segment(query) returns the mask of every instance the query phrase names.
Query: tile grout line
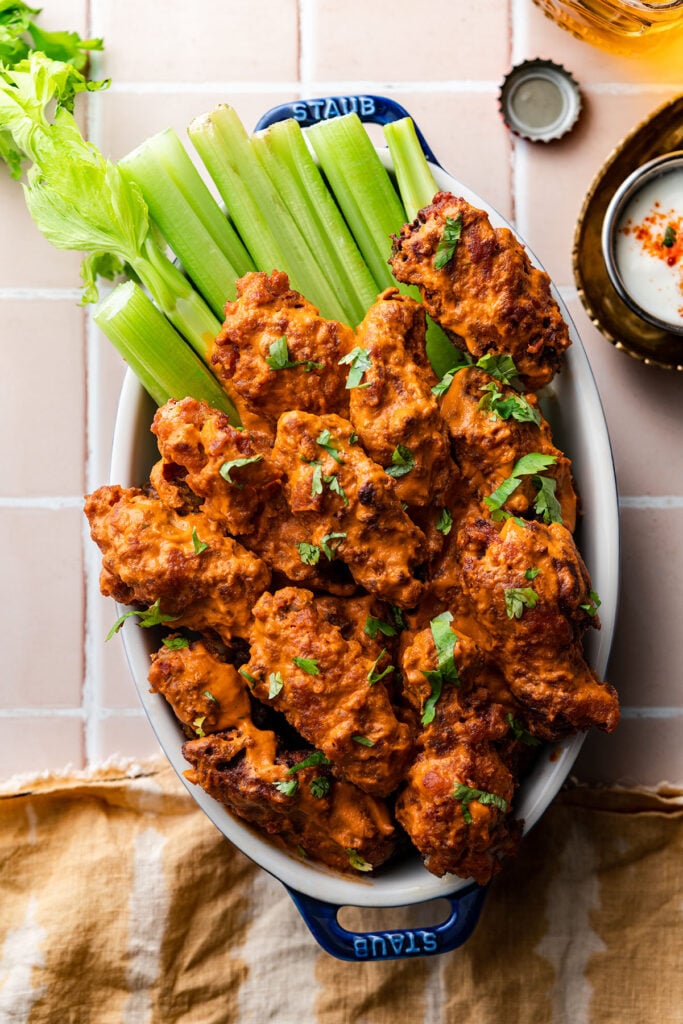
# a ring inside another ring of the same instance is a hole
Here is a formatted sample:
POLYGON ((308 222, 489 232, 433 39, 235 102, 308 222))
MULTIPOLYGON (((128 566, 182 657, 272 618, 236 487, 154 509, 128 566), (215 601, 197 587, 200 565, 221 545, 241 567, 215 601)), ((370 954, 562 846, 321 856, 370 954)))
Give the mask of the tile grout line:
MULTIPOLYGON (((232 92, 242 95, 257 95, 298 90, 303 82, 325 96, 331 93, 384 92, 389 94, 409 91, 419 93, 498 93, 500 81, 480 79, 468 80, 463 79, 423 81, 347 80, 316 80, 307 70, 310 64, 307 32, 311 27, 313 15, 306 13, 306 31, 302 31, 301 43, 302 47, 300 66, 301 80, 251 83, 236 81, 194 82, 190 81, 144 82, 112 82, 107 92, 122 94, 199 94, 232 92)), ((667 96, 683 89, 683 83, 664 83, 591 82, 581 84, 582 91, 598 95, 634 95, 647 94, 667 96)), ((302 11, 309 12, 309 0, 300 0, 302 11)), ((513 52, 513 59, 521 59, 518 47, 513 52)))

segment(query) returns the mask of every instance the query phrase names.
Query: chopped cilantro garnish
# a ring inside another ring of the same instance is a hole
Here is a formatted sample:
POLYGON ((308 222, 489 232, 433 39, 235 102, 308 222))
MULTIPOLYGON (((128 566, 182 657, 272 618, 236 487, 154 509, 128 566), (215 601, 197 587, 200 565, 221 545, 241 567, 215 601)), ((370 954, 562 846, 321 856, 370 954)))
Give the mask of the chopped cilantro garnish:
POLYGON ((283 335, 272 343, 269 349, 269 356, 264 358, 269 367, 274 370, 279 370, 303 366, 305 372, 309 372, 313 369, 323 369, 323 364, 315 362, 311 360, 305 360, 291 361, 288 349, 287 336, 283 335))
POLYGON ((350 352, 339 360, 339 365, 350 365, 350 370, 347 377, 346 385, 346 389, 352 389, 360 387, 368 387, 370 382, 361 384, 364 373, 369 370, 372 364, 371 356, 366 349, 357 346, 350 352))
POLYGON ((325 776, 318 776, 310 781, 309 785, 312 796, 317 799, 323 798, 330 792, 330 780, 325 776))
POLYGON ((437 398, 443 396, 449 389, 457 372, 473 364, 469 353, 454 349, 454 355, 457 360, 453 365, 441 378, 438 383, 431 388, 431 391, 437 398))
POLYGON ((296 666, 308 674, 313 675, 319 675, 320 671, 318 667, 317 659, 311 659, 299 657, 295 657, 292 659, 295 666, 296 666))
POLYGON ((590 616, 594 616, 601 604, 601 600, 596 592, 591 589, 589 593, 590 602, 580 605, 580 607, 587 612, 590 616))
POLYGON ((319 546, 305 542, 301 542, 296 545, 302 563, 313 566, 317 564, 319 560, 321 552, 319 546))
POLYGON ((667 225, 662 242, 662 245, 668 248, 672 248, 675 243, 677 235, 676 231, 672 225, 667 225))
POLYGON ((340 452, 336 445, 332 441, 332 436, 329 429, 324 429, 316 439, 316 443, 324 449, 336 462, 341 463, 344 461, 341 457, 340 452))
POLYGON ((509 619, 521 619, 525 607, 533 609, 536 605, 538 601, 538 594, 532 587, 525 588, 509 588, 504 591, 506 613, 509 619))
POLYGON ((314 466, 311 481, 311 496, 315 497, 316 496, 322 494, 323 490, 322 475, 322 467, 320 463, 316 462, 311 464, 314 466))
POLYGON ((476 361, 476 366, 504 384, 509 384, 518 374, 514 361, 510 355, 506 354, 486 354, 476 361))
POLYGON ((191 642, 187 638, 180 636, 171 636, 163 638, 162 642, 165 647, 170 650, 177 650, 189 647, 191 642))
POLYGON ((516 393, 512 393, 504 397, 495 380, 479 389, 485 393, 477 405, 480 410, 489 411, 496 417, 505 421, 511 418, 518 422, 531 422, 540 427, 540 413, 523 396, 516 393))
POLYGON ((252 689, 257 683, 256 678, 251 675, 246 669, 240 668, 238 671, 249 683, 252 689))
POLYGON ((338 532, 324 535, 321 541, 321 547, 323 552, 329 561, 332 561, 337 551, 342 540, 347 536, 346 532, 338 532), (332 545, 333 541, 337 542, 333 548, 332 545))
POLYGON ((200 554, 209 548, 208 544, 200 540, 197 533, 196 527, 194 527, 192 531, 192 539, 194 550, 196 554, 200 554))
POLYGON ((441 270, 449 263, 453 256, 462 231, 462 216, 459 212, 455 218, 446 217, 444 229, 433 261, 434 269, 441 270))
POLYGON ((399 631, 407 630, 407 624, 402 609, 394 605, 391 606, 391 611, 394 623, 399 631))
POLYGON ((526 745, 531 746, 536 746, 540 745, 540 740, 525 729, 514 717, 511 712, 506 715, 506 720, 515 738, 526 745))
POLYGON ((453 516, 447 508, 443 508, 440 512, 436 525, 436 529, 446 536, 450 533, 453 523, 453 516))
POLYGON ((453 617, 451 612, 445 611, 431 620, 430 627, 437 654, 437 670, 422 670, 430 684, 431 693, 424 706, 421 721, 424 726, 432 722, 435 716, 435 707, 441 695, 443 683, 459 684, 459 677, 454 658, 455 645, 458 639, 456 634, 451 630, 450 625, 453 617))
POLYGON ((303 760, 298 762, 288 769, 288 774, 293 774, 308 767, 315 766, 328 766, 333 763, 320 751, 314 751, 303 760))
POLYGON ((392 663, 381 672, 377 672, 377 667, 382 658, 387 654, 386 648, 383 648, 380 654, 374 662, 370 670, 367 675, 367 680, 369 685, 373 685, 388 675, 394 672, 395 669, 392 663))
POLYGON ((374 742, 368 738, 362 735, 353 735, 352 737, 353 741, 360 745, 368 747, 374 746, 374 742))
POLYGON ((206 735, 202 727, 206 719, 206 715, 197 717, 193 721, 193 726, 198 737, 202 738, 206 735))
POLYGON ((529 568, 524 573, 525 577, 528 581, 532 581, 540 574, 540 569, 536 568, 529 568))
POLYGON ((533 476, 533 483, 538 489, 534 504, 534 511, 540 516, 546 524, 563 522, 560 504, 556 497, 556 491, 557 481, 553 478, 542 476, 533 476))
POLYGON ((472 817, 468 807, 468 804, 474 801, 487 805, 493 805, 503 812, 506 812, 508 808, 508 802, 503 798, 496 794, 470 787, 461 783, 456 783, 454 787, 453 798, 461 802, 463 809, 463 815, 464 821, 468 824, 472 824, 472 817))
POLYGON ((365 872, 373 870, 373 866, 366 861, 354 848, 348 848, 346 851, 348 855, 350 866, 357 870, 365 872))
POLYGON ((176 615, 168 615, 161 612, 160 605, 160 597, 152 605, 145 610, 130 610, 122 614, 115 622, 105 638, 105 643, 116 633, 120 630, 125 620, 131 617, 138 617, 139 620, 138 625, 143 628, 148 628, 168 622, 174 621, 180 617, 176 615))
POLYGON ((383 636, 391 637, 396 636, 398 631, 394 626, 368 614, 364 627, 364 631, 371 639, 375 639, 379 631, 383 636))
POLYGON ((284 682, 280 672, 274 673, 271 672, 269 676, 269 686, 268 699, 274 699, 283 690, 284 682))
POLYGON ((288 797, 293 797, 298 788, 298 781, 295 779, 290 779, 273 783, 274 786, 279 792, 288 797))
POLYGON ((502 507, 511 496, 520 484, 522 476, 538 473, 548 468, 556 462, 556 456, 548 455, 536 452, 531 452, 521 457, 514 465, 511 475, 503 481, 492 494, 484 498, 484 504, 493 512, 492 519, 499 519, 505 516, 502 507))
POLYGON ((210 691, 206 690, 205 692, 204 690, 204 696, 209 700, 214 703, 218 703, 216 698, 210 691))
POLYGON ((349 502, 345 492, 337 476, 333 474, 331 475, 324 475, 322 479, 329 487, 331 492, 338 494, 342 499, 345 506, 349 506, 349 502))
POLYGON ((399 478, 410 472, 414 467, 415 458, 413 452, 408 448, 399 444, 394 450, 392 454, 392 465, 385 468, 385 473, 394 478, 399 478))
POLYGON ((232 470, 261 461, 263 457, 260 453, 252 456, 234 459, 226 462, 222 464, 219 470, 220 474, 226 482, 240 489, 244 486, 232 479, 231 474, 232 470))

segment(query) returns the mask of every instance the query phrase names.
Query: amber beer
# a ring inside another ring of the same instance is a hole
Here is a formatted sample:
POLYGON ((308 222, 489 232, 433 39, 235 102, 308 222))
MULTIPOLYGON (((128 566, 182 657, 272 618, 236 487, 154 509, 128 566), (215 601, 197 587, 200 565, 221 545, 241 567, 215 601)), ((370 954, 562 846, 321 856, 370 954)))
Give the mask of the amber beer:
POLYGON ((662 41, 667 33, 683 31, 683 0, 533 0, 552 19, 580 39, 607 49, 633 54, 651 49, 662 41))

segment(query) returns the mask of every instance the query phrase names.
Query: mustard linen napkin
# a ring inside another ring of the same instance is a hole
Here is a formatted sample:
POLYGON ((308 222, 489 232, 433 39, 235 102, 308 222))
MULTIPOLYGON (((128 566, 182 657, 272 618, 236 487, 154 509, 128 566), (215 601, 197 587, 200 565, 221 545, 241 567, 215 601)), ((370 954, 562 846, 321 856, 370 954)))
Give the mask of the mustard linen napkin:
MULTIPOLYGON (((435 1024, 663 1024, 683 1020, 683 799, 680 793, 570 788, 560 794, 491 889, 479 925, 466 946, 434 958, 376 963, 341 963, 319 949, 281 885, 231 846, 196 806, 164 760, 140 764, 110 765, 93 772, 25 780, 0 793, 0 1023, 7 1024, 348 1024, 435 1024)), ((441 905, 390 911, 344 909, 341 923, 357 930, 436 923, 445 916, 441 905)))

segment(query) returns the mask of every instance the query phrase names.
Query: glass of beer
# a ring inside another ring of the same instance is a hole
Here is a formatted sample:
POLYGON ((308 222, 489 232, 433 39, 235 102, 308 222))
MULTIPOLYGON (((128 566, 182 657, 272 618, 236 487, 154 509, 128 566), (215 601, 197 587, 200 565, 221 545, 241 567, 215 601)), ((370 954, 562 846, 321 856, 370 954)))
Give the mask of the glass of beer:
POLYGON ((683 31, 683 0, 533 0, 537 5, 553 20, 579 38, 590 43, 620 52, 633 54, 651 49, 667 38, 674 30, 683 31))

